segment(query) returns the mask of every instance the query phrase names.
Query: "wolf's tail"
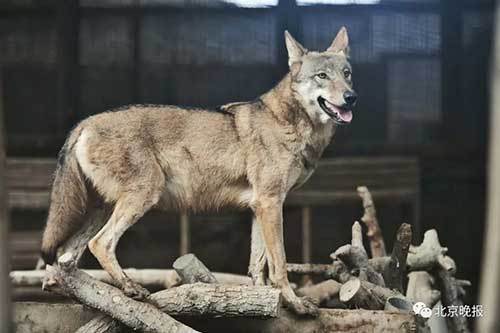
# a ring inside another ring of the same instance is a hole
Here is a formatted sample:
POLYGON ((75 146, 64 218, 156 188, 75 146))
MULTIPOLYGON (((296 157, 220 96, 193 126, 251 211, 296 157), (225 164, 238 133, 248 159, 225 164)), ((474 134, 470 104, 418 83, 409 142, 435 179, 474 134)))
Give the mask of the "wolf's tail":
POLYGON ((86 213, 88 197, 86 181, 79 164, 75 152, 75 145, 81 133, 81 128, 77 128, 72 131, 59 154, 51 195, 51 201, 46 226, 43 234, 41 250, 41 256, 46 264, 52 264, 56 259, 57 249, 74 233, 79 229, 83 222, 83 215, 86 213))

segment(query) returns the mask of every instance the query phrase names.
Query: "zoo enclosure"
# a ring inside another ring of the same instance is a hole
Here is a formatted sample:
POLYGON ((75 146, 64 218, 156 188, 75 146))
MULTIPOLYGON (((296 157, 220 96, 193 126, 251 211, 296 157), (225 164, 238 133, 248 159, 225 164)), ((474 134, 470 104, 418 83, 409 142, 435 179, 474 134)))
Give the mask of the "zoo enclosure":
MULTIPOLYGON (((460 239, 467 237, 472 244, 481 244, 482 223, 471 223, 484 220, 484 159, 486 122, 488 106, 487 77, 493 1, 384 1, 370 5, 324 5, 300 6, 294 1, 282 1, 268 8, 241 8, 216 1, 54 1, 25 1, 7 0, 0 5, 0 63, 3 67, 5 112, 9 156, 52 157, 61 145, 68 130, 79 120, 89 115, 125 104, 145 103, 213 106, 231 101, 251 99, 268 89, 285 73, 287 66, 282 32, 287 29, 309 49, 325 49, 341 26, 346 25, 350 33, 355 85, 361 96, 353 125, 340 131, 326 156, 361 156, 368 157, 401 155, 419 160, 422 229, 436 226, 444 231, 453 226, 454 234, 444 235, 444 241, 453 249, 460 249, 460 239)), ((35 249, 44 215, 19 209, 12 212, 14 243, 35 249)), ((352 205, 348 214, 341 211, 333 219, 329 210, 318 209, 313 212, 314 228, 325 234, 347 230, 338 223, 352 217, 352 205)), ((455 254, 476 287, 480 247, 455 254)), ((390 225, 399 225, 402 216, 409 218, 408 210, 389 203, 380 213, 389 227, 383 229, 393 235, 390 225)), ((304 253, 294 253, 295 238, 303 232, 290 224, 289 257, 300 257, 304 253)), ((322 238, 317 231, 312 236, 315 248, 311 256, 326 259, 321 247, 322 238)), ((290 208, 287 214, 291 221, 297 220, 301 212, 290 208)), ((241 250, 237 262, 246 262, 246 250, 241 250)), ((239 264, 225 270, 242 270, 246 264, 239 264)))

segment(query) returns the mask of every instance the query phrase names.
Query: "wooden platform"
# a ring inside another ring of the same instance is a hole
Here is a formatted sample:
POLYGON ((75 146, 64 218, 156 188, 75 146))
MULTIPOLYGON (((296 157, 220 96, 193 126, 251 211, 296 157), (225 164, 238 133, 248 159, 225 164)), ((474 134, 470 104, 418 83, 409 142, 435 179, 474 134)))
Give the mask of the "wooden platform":
MULTIPOLYGON (((353 332, 354 328, 359 333, 397 333, 412 332, 412 327, 406 327, 414 322, 414 318, 408 314, 382 311, 358 310, 321 309, 319 317, 315 319, 296 320, 293 315, 284 310, 279 315, 283 318, 277 319, 225 318, 212 319, 184 318, 187 324, 203 332, 243 332, 250 333, 257 332, 264 333, 271 332, 275 333, 296 332, 353 332), (370 320, 353 320, 347 328, 345 317, 355 317, 356 314, 369 315, 370 320), (391 322, 391 327, 398 327, 397 330, 387 330, 386 322, 391 322), (275 321, 281 320, 278 331, 275 321), (334 318, 339 318, 338 323, 334 318)), ((79 304, 57 304, 26 302, 15 302, 14 307, 14 321, 16 333, 62 333, 73 332, 96 316, 97 312, 79 304)))

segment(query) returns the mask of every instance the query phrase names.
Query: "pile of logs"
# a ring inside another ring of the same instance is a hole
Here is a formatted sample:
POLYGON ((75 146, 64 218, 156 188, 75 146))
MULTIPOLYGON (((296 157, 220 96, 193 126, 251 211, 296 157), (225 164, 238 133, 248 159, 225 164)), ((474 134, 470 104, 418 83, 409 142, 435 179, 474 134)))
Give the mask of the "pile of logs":
MULTIPOLYGON (((76 265, 93 231, 83 231, 64 247, 56 265, 47 266, 45 271, 11 271, 11 281, 15 287, 38 287, 43 284, 44 289, 73 299, 100 312, 82 325, 76 332, 122 332, 128 328, 148 332, 176 332, 219 331, 221 327, 226 331, 263 332, 436 332, 447 332, 433 327, 425 317, 413 314, 413 304, 421 301, 431 310, 438 302, 444 306, 460 306, 469 281, 455 279, 456 264, 446 253, 448 248, 441 247, 436 230, 428 230, 419 246, 411 246, 412 234, 411 225, 403 223, 398 229, 392 251, 388 255, 370 192, 364 187, 359 187, 358 192, 362 199, 365 212, 361 220, 366 226, 371 258, 363 243, 362 225, 356 221, 352 227, 351 242, 338 248, 331 254, 332 262, 328 264, 287 264, 288 272, 307 276, 306 283, 296 288, 297 295, 313 298, 321 307, 318 318, 300 318, 281 308, 280 291, 269 286, 253 286, 247 276, 212 272, 191 253, 176 259, 172 270, 125 270, 130 277, 147 288, 157 290, 144 303, 124 296, 122 291, 113 285, 113 281, 103 270, 80 270, 76 265)), ((469 332, 466 317, 447 317, 448 332, 469 332)))

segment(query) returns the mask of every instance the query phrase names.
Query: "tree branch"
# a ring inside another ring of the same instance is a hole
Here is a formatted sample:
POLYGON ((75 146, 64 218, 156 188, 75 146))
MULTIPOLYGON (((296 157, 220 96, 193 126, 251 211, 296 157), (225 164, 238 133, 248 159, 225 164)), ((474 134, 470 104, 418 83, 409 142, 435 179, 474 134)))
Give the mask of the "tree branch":
POLYGON ((385 243, 383 237, 378 221, 376 214, 376 211, 371 194, 366 186, 361 186, 357 188, 358 194, 362 200, 364 209, 364 214, 361 220, 368 227, 367 236, 370 242, 370 246, 372 257, 381 257, 386 255, 385 243))

